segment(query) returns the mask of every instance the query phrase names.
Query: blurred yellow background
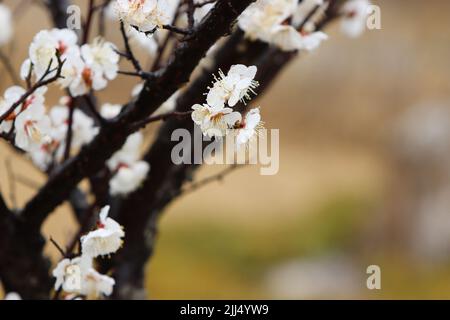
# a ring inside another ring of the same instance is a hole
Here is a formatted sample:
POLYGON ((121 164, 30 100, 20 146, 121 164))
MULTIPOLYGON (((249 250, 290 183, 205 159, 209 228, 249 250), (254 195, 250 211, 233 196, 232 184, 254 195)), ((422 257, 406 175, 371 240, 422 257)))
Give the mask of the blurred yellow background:
MULTIPOLYGON (((237 170, 221 183, 216 183, 180 199, 169 207, 162 219, 156 254, 147 267, 149 297, 154 299, 279 298, 450 298, 450 187, 450 158, 444 148, 450 149, 450 130, 445 121, 450 118, 450 39, 449 2, 440 0, 379 0, 373 2, 381 7, 382 30, 367 31, 360 39, 349 39, 340 33, 338 24, 333 24, 326 31, 330 37, 315 53, 302 55, 284 71, 271 90, 258 101, 267 128, 280 129, 280 172, 274 176, 261 176, 256 166, 237 170), (382 274, 382 290, 369 291, 366 286, 366 267, 379 264, 382 274), (429 112, 438 116, 428 118, 429 112)), ((45 179, 26 159, 16 157, 9 147, 0 142, 0 188, 7 196, 11 190, 5 163, 9 162, 17 181, 14 193, 19 207, 36 192, 24 179, 40 184, 45 179)), ((41 8, 31 8, 18 18, 16 28, 17 40, 10 52, 17 70, 27 55, 27 47, 36 32, 51 25, 41 8)), ((63 205, 46 223, 44 232, 62 243, 70 239, 75 229, 69 209, 63 205)), ((121 103, 126 101, 134 84, 129 78, 119 77, 101 96, 102 102, 121 103)), ((120 45, 117 25, 108 24, 107 37, 120 45)), ((206 167, 201 170, 199 178, 218 172, 222 167, 206 167)), ((0 87, 2 92, 11 83, 3 72, 0 87)), ((49 246, 47 251, 56 259, 54 249, 49 246)), ((52 104, 58 100, 54 94, 49 100, 52 104)))

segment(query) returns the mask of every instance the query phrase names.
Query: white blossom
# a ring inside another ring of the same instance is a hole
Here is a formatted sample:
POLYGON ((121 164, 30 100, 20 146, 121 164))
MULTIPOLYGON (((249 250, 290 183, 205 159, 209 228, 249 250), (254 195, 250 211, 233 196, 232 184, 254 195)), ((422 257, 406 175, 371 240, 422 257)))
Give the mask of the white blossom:
POLYGON ((102 296, 102 295, 106 296, 110 296, 112 294, 114 285, 115 285, 115 280, 107 275, 103 275, 98 272, 94 269, 90 267, 83 276, 82 280, 80 294, 90 297, 97 298, 102 296))
POLYGON ((108 19, 112 21, 116 21, 119 20, 118 12, 116 9, 116 5, 115 1, 110 1, 104 10, 105 16, 108 19))
POLYGON ((53 275, 56 279, 55 286, 55 290, 61 289, 67 293, 83 295, 87 297, 98 298, 103 295, 108 296, 112 294, 113 288, 115 281, 111 277, 98 273, 92 266, 92 259, 83 255, 73 259, 65 259, 61 260, 53 271, 53 275))
POLYGON ((247 8, 241 15, 238 22, 240 28, 244 31, 246 36, 253 40, 262 40, 270 43, 271 34, 271 30, 274 26, 282 24, 288 17, 292 16, 296 9, 298 4, 298 0, 258 0, 247 8))
MULTIPOLYGON (((62 97, 60 101, 59 105, 52 107, 49 113, 50 124, 48 132, 48 138, 40 144, 32 146, 28 151, 33 163, 42 170, 47 169, 52 160, 62 161, 66 147, 67 132, 69 127, 70 105, 71 97, 62 97)), ((72 128, 71 150, 78 150, 83 146, 91 142, 98 133, 99 129, 91 117, 87 116, 83 111, 76 109, 73 111, 72 128)))
POLYGON ((20 77, 22 80, 26 80, 31 73, 32 69, 32 63, 30 59, 28 57, 22 64, 20 70, 20 77))
POLYGON ((219 78, 217 78, 213 86, 209 91, 207 95, 207 102, 209 106, 219 110, 224 107, 225 103, 232 107, 236 105, 240 101, 245 101, 245 99, 249 100, 251 97, 249 93, 254 93, 253 89, 257 88, 260 84, 254 80, 257 70, 256 66, 252 66, 248 67, 240 64, 238 65, 233 65, 226 76, 222 71, 219 71, 219 78))
POLYGON ((135 85, 132 90, 131 95, 132 98, 135 98, 139 96, 144 87, 144 83, 139 83, 135 85))
POLYGON ((114 104, 106 103, 101 107, 100 112, 100 114, 103 118, 108 119, 112 119, 119 115, 122 109, 122 106, 118 104, 114 104))
POLYGON ((75 97, 81 95, 86 94, 92 86, 92 79, 91 72, 83 60, 81 56, 80 47, 72 47, 65 55, 65 62, 61 71, 62 78, 58 79, 58 84, 63 88, 69 88, 71 95, 75 97))
POLYGON ((121 166, 126 165, 130 165, 139 160, 140 152, 143 141, 143 136, 141 132, 136 132, 128 137, 125 143, 122 148, 118 151, 107 161, 107 165, 110 170, 114 172, 121 166))
POLYGON ((298 24, 302 23, 307 16, 315 6, 323 4, 323 0, 306 0, 299 5, 297 0, 259 0, 248 7, 243 13, 239 19, 239 25, 241 29, 245 31, 245 35, 252 40, 260 40, 274 45, 284 51, 304 50, 309 51, 313 50, 318 47, 321 42, 328 37, 322 32, 316 32, 306 31, 304 27, 302 30, 297 30, 298 24), (294 26, 285 23, 291 16, 294 26))
POLYGON ((159 27, 160 28, 164 25, 170 23, 170 12, 168 0, 116 0, 114 9, 115 9, 118 17, 125 23, 136 28, 140 31, 145 32, 150 32, 159 27))
POLYGON ((206 118, 210 117, 212 114, 212 109, 209 105, 205 104, 201 105, 202 104, 197 104, 193 106, 192 107, 193 111, 191 115, 191 117, 194 123, 200 126, 202 126, 206 118))
POLYGON ((32 105, 18 115, 15 121, 15 145, 23 150, 28 151, 32 149, 33 147, 49 141, 50 138, 48 134, 50 130, 50 121, 48 117, 45 113, 45 106, 32 105))
POLYGON ((257 133, 258 129, 262 127, 261 117, 259 108, 254 108, 249 111, 246 115, 244 121, 238 125, 238 128, 236 138, 236 142, 237 146, 244 145, 248 143, 257 133))
MULTIPOLYGON (((92 118, 88 116, 82 111, 78 109, 73 110, 72 131, 72 135, 71 148, 77 149, 91 142, 98 133, 99 129, 95 124, 92 118)), ((70 107, 63 105, 59 105, 53 107, 50 111, 50 116, 54 130, 54 134, 52 137, 60 141, 62 148, 65 148, 65 140, 67 135, 70 107)))
POLYGON ((2 25, 0 29, 0 46, 4 45, 9 42, 12 36, 13 32, 12 14, 10 9, 5 5, 0 3, 0 20, 2 25))
MULTIPOLYGON (((44 104, 45 99, 44 95, 47 90, 47 87, 41 87, 32 94, 15 110, 14 115, 10 118, 14 120, 15 138, 15 145, 20 148, 26 151, 30 150, 35 146, 49 141, 50 121, 46 114, 46 110, 44 104)), ((17 86, 15 86, 8 89, 5 93, 5 100, 15 103, 25 94, 26 90, 17 86)), ((2 130, 6 129, 2 124, 2 130)), ((5 127, 9 126, 7 123, 5 127)))
POLYGON ((112 196, 120 195, 124 196, 138 189, 141 185, 148 173, 150 169, 150 167, 148 163, 144 161, 133 162, 131 165, 121 165, 116 173, 110 181, 110 192, 112 196))
MULTIPOLYGON (((41 78, 49 67, 54 70, 57 66, 56 52, 61 56, 61 60, 64 60, 66 55, 72 47, 76 46, 78 38, 74 31, 67 29, 53 29, 51 30, 43 30, 36 34, 29 48, 29 56, 30 60, 33 65, 33 71, 37 78, 41 78)), ((47 76, 52 76, 56 71, 55 71, 47 76)))
POLYGON ((97 224, 97 229, 89 233, 81 238, 82 255, 93 258, 100 256, 108 255, 117 251, 122 245, 123 241, 122 239, 125 235, 123 227, 114 220, 108 217, 110 206, 105 206, 100 213, 100 218, 97 224))
POLYGON ((92 265, 92 260, 83 256, 72 259, 65 259, 61 260, 53 270, 52 274, 56 279, 54 286, 54 289, 57 290, 61 289, 69 293, 79 293, 81 290, 81 282, 82 276, 92 265), (80 278, 73 278, 78 277, 80 278))
MULTIPOLYGON (((194 12, 194 18, 196 22, 200 22, 209 12, 215 5, 214 3, 209 3, 196 8, 196 9, 194 12)), ((196 4, 200 4, 204 2, 204 0, 196 0, 195 3, 196 4)))
MULTIPOLYGON (((0 115, 4 115, 12 106, 12 105, 18 101, 25 92, 23 88, 18 86, 14 86, 7 89, 4 94, 3 98, 0 102, 0 115)), ((13 125, 13 121, 17 115, 21 110, 21 106, 18 106, 5 120, 0 123, 0 133, 7 133, 11 130, 13 125)))
MULTIPOLYGON (((59 151, 59 141, 55 140, 48 140, 39 145, 32 145, 30 151, 29 149, 28 154, 33 162, 41 171, 46 171, 53 160, 53 155, 59 151)), ((57 158, 62 158, 62 152, 55 157, 57 158)), ((52 132, 50 130, 50 135, 52 132)))
POLYGON ((343 33, 350 37, 357 37, 361 35, 365 30, 367 22, 368 15, 370 14, 370 8, 371 4, 369 0, 350 0, 344 4, 341 10, 343 17, 341 24, 341 29, 343 33))
POLYGON ((305 20, 317 6, 323 6, 324 4, 324 0, 303 0, 297 7, 293 14, 292 20, 292 24, 295 26, 302 24, 305 20))
POLYGON ((127 30, 127 34, 129 38, 130 44, 135 45, 144 50, 151 56, 152 56, 156 53, 158 48, 158 44, 154 37, 149 36, 144 33, 140 32, 132 27, 128 27, 127 30))
POLYGON ((105 40, 99 37, 94 40, 93 44, 86 44, 81 47, 81 54, 83 59, 88 67, 94 70, 100 71, 104 77, 109 80, 113 80, 117 77, 118 65, 120 58, 116 51, 116 47, 113 43, 105 41, 105 40))
MULTIPOLYGON (((22 79, 26 79, 31 69, 36 78, 41 78, 48 69, 51 61, 50 69, 56 69, 57 65, 56 53, 60 54, 60 59, 64 62, 61 72, 61 77, 57 82, 63 88, 68 88, 72 96, 78 96, 87 94, 91 89, 96 90, 101 90, 105 88, 110 80, 116 79, 118 72, 118 65, 120 57, 115 50, 117 48, 111 43, 106 41, 101 38, 96 38, 92 44, 85 44, 80 48, 77 44, 77 36, 72 30, 66 29, 55 29, 51 30, 44 30, 36 34, 30 46, 29 53, 29 59, 25 60, 22 65, 20 74, 22 79)), ((56 70, 49 74, 49 77, 55 75, 56 70)))
POLYGON ((104 89, 108 84, 107 80, 103 76, 101 70, 97 68, 90 68, 86 66, 83 68, 81 73, 76 74, 76 76, 71 83, 69 87, 71 93, 74 97, 87 94, 91 89, 96 91, 104 89))
POLYGON ((302 50, 308 51, 312 51, 316 49, 321 43, 323 41, 328 39, 328 36, 324 33, 320 31, 315 32, 311 33, 303 33, 297 32, 293 27, 281 25, 274 27, 273 32, 273 42, 281 49, 285 51, 302 50))
POLYGON ((230 108, 213 108, 206 104, 203 105, 197 104, 192 107, 193 111, 194 110, 191 116, 193 121, 198 125, 199 125, 202 131, 205 136, 214 137, 222 137, 226 135, 230 129, 234 127, 234 125, 242 119, 240 112, 235 112, 230 108))

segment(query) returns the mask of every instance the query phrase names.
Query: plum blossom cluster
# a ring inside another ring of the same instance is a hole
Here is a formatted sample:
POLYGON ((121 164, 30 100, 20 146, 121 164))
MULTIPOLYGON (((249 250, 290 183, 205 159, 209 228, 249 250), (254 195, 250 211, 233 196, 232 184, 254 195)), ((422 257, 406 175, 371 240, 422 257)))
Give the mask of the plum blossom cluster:
MULTIPOLYGON (((50 120, 48 116, 44 105, 45 99, 44 95, 47 91, 47 87, 41 87, 32 94, 21 104, 16 107, 0 124, 0 133, 7 134, 13 131, 15 132, 15 145, 20 148, 28 152, 33 152, 37 148, 44 143, 50 143, 51 139, 49 135, 50 127, 50 120)), ((3 97, 0 101, 0 115, 7 114, 8 110, 16 104, 26 92, 24 88, 17 86, 13 86, 6 90, 3 97)))
POLYGON ((61 161, 64 156, 78 150, 84 145, 89 143, 97 134, 99 130, 93 119, 78 109, 74 109, 73 102, 74 97, 88 94, 92 90, 100 90, 106 87, 109 81, 117 78, 119 58, 115 45, 100 38, 96 38, 91 44, 78 45, 78 37, 74 31, 67 29, 43 30, 36 34, 29 48, 29 56, 21 66, 21 78, 27 82, 30 88, 33 77, 36 81, 36 85, 47 80, 49 84, 53 78, 62 89, 66 89, 70 96, 61 98, 60 103, 47 111, 45 104, 45 94, 48 86, 43 85, 27 90, 19 86, 8 87, 0 101, 0 115, 3 119, 0 123, 0 134, 14 136, 14 145, 27 153, 36 165, 42 170, 47 170, 51 165, 61 161), (69 126, 71 122, 71 132, 70 147, 66 146, 69 126))
MULTIPOLYGON (((313 23, 304 24, 304 20, 313 12, 316 16, 325 9, 327 4, 322 0, 304 0, 299 4, 298 0, 259 0, 247 8, 240 17, 238 22, 239 26, 245 33, 246 37, 252 40, 260 40, 276 46, 284 51, 291 51, 298 50, 311 51, 315 49, 320 45, 322 41, 328 38, 326 34, 320 31, 314 31, 315 27, 313 23)), ((314 14, 311 20, 314 21, 314 14)))
MULTIPOLYGON (((66 142, 72 98, 68 97, 61 98, 60 103, 49 110, 51 111, 47 113, 45 105, 45 94, 48 88, 44 86, 38 89, 32 94, 0 123, 0 133, 5 134, 14 132, 15 136, 14 144, 28 154, 36 166, 45 172, 52 164, 62 161, 66 146, 66 142)), ((75 109, 72 116, 72 136, 70 148, 71 151, 78 150, 84 145, 89 143, 97 134, 99 129, 95 125, 94 121, 81 110, 75 109)), ((5 114, 11 106, 25 94, 26 90, 18 86, 13 86, 5 91, 3 99, 0 102, 0 114, 5 114)))
POLYGON ((117 0, 112 4, 116 16, 127 25, 145 33, 151 33, 169 23, 171 19, 171 13, 173 9, 170 3, 174 1, 162 0, 117 0))
POLYGON ((114 44, 108 42, 101 38, 97 38, 90 44, 78 45, 78 37, 74 31, 67 29, 53 29, 51 30, 41 30, 34 38, 29 49, 29 57, 23 64, 21 70, 21 76, 24 81, 33 74, 38 80, 42 78, 47 71, 47 77, 53 76, 52 72, 48 73, 48 69, 56 71, 57 61, 56 56, 57 54, 64 63, 62 70, 61 79, 57 80, 62 89, 68 89, 71 95, 75 97, 87 94, 91 90, 102 90, 107 86, 108 82, 115 79, 118 73, 118 65, 120 57, 114 44))
POLYGON ((50 121, 49 128, 49 139, 43 142, 39 147, 34 149, 30 152, 30 156, 36 166, 45 171, 51 164, 62 161, 67 147, 66 142, 69 129, 69 121, 72 111, 71 142, 69 151, 73 152, 78 150, 83 146, 91 142, 98 133, 99 129, 95 124, 94 120, 82 111, 78 109, 71 110, 73 106, 71 97, 66 96, 61 98, 59 103, 51 108, 49 114, 50 121))
POLYGON ((68 298, 81 296, 94 299, 112 295, 115 280, 107 275, 100 274, 94 267, 95 258, 103 256, 107 256, 119 250, 123 243, 124 232, 123 227, 114 220, 108 217, 110 207, 106 206, 100 212, 96 229, 81 238, 81 255, 72 259, 66 258, 59 262, 53 271, 53 275, 56 279, 54 287, 56 291, 62 290, 69 295, 68 298))
MULTIPOLYGON (((105 163, 113 175, 109 183, 110 194, 113 196, 125 196, 139 188, 150 170, 150 165, 145 161, 140 160, 140 154, 143 142, 143 134, 140 132, 136 132, 128 137, 122 148, 118 151, 105 163)), ((119 114, 121 110, 121 105, 116 105, 107 104, 102 107, 101 115, 108 119, 113 118, 119 114)))
POLYGON ((215 81, 207 94, 207 103, 203 104, 197 104, 193 106, 192 119, 196 125, 200 126, 202 131, 205 136, 221 138, 231 133, 236 136, 237 145, 246 145, 257 132, 258 128, 262 125, 259 108, 250 109, 243 120, 241 113, 231 109, 240 101, 245 102, 251 99, 251 94, 255 94, 254 90, 259 86, 258 82, 254 80, 257 70, 256 66, 233 65, 226 76, 222 71, 219 71, 219 77, 215 77, 215 81))

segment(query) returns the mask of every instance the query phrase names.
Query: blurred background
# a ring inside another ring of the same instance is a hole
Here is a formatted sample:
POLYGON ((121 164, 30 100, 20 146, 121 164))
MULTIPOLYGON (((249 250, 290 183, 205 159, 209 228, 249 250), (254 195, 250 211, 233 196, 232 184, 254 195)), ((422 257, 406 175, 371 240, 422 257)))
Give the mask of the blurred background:
MULTIPOLYGON (((280 129, 280 172, 274 176, 260 176, 257 165, 237 170, 220 183, 214 183, 173 203, 162 217, 156 253, 147 267, 148 291, 151 299, 223 299, 386 298, 450 298, 450 37, 449 2, 440 0, 378 0, 373 2, 381 7, 382 30, 367 31, 360 39, 349 39, 340 33, 338 24, 331 25, 326 31, 330 37, 317 51, 297 58, 281 75, 272 88, 258 101, 267 128, 280 129), (368 265, 378 265, 381 269, 381 290, 368 290, 366 285, 368 265)), ((10 204, 20 206, 36 192, 35 186, 46 180, 26 159, 17 157, 4 142, 0 142, 0 188, 10 199, 10 204)), ((28 46, 37 31, 51 26, 43 9, 33 5, 16 19, 16 42, 7 50, 17 70, 27 55, 28 46)), ((74 234, 75 226, 69 209, 62 205, 44 226, 45 233, 64 243, 74 234)), ((120 76, 100 97, 102 102, 122 103, 128 100, 134 81, 120 76)), ((109 24, 107 38, 120 45, 117 26, 109 24)), ((201 170, 198 178, 209 176, 224 168, 207 166, 201 170)), ((1 71, 0 91, 11 85, 6 73, 1 71)), ((47 252, 55 259, 59 258, 52 247, 47 252)), ((49 106, 59 98, 50 95, 49 106)), ((149 142, 155 128, 148 131, 149 142)), ((4 1, 13 6, 16 1, 4 1)))

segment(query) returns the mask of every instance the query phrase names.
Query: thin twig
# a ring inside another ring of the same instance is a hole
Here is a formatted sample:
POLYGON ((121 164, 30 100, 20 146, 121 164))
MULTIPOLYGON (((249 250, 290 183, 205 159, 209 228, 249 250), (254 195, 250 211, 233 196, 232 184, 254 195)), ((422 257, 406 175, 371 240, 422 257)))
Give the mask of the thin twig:
POLYGON ((188 188, 183 189, 180 191, 180 195, 185 195, 193 192, 197 190, 206 185, 216 181, 222 181, 227 175, 231 173, 235 170, 239 168, 243 168, 244 166, 245 165, 241 165, 233 164, 228 167, 217 174, 208 177, 201 180, 197 182, 192 183, 188 188))
POLYGON ((50 241, 56 248, 62 256, 64 258, 68 257, 67 256, 67 254, 57 242, 51 237, 50 236, 50 241))
POLYGON ((53 82, 60 78, 61 78, 61 74, 62 68, 65 62, 65 60, 62 61, 59 54, 57 52, 56 55, 58 62, 58 67, 51 70, 51 66, 53 62, 53 59, 51 59, 47 68, 47 69, 39 80, 28 90, 21 97, 18 101, 11 105, 11 106, 4 114, 0 116, 0 123, 10 116, 15 110, 19 106, 26 101, 27 98, 33 94, 36 90, 53 82), (46 77, 56 71, 55 75, 48 79, 44 80, 46 77))
POLYGON ((127 54, 123 55, 125 57, 132 63, 135 69, 138 73, 142 72, 142 68, 139 62, 134 55, 134 54, 129 43, 129 39, 127 34, 126 33, 125 25, 124 24, 122 20, 120 23, 120 28, 125 47, 126 53, 127 54))
POLYGON ((128 71, 124 71, 120 70, 119 69, 118 74, 120 74, 128 76, 133 76, 138 77, 142 79, 149 79, 155 76, 153 73, 141 71, 140 72, 128 71))
POLYGON ((176 26, 172 25, 163 25, 162 28, 169 31, 183 35, 192 35, 193 33, 193 29, 188 29, 180 28, 176 26))

